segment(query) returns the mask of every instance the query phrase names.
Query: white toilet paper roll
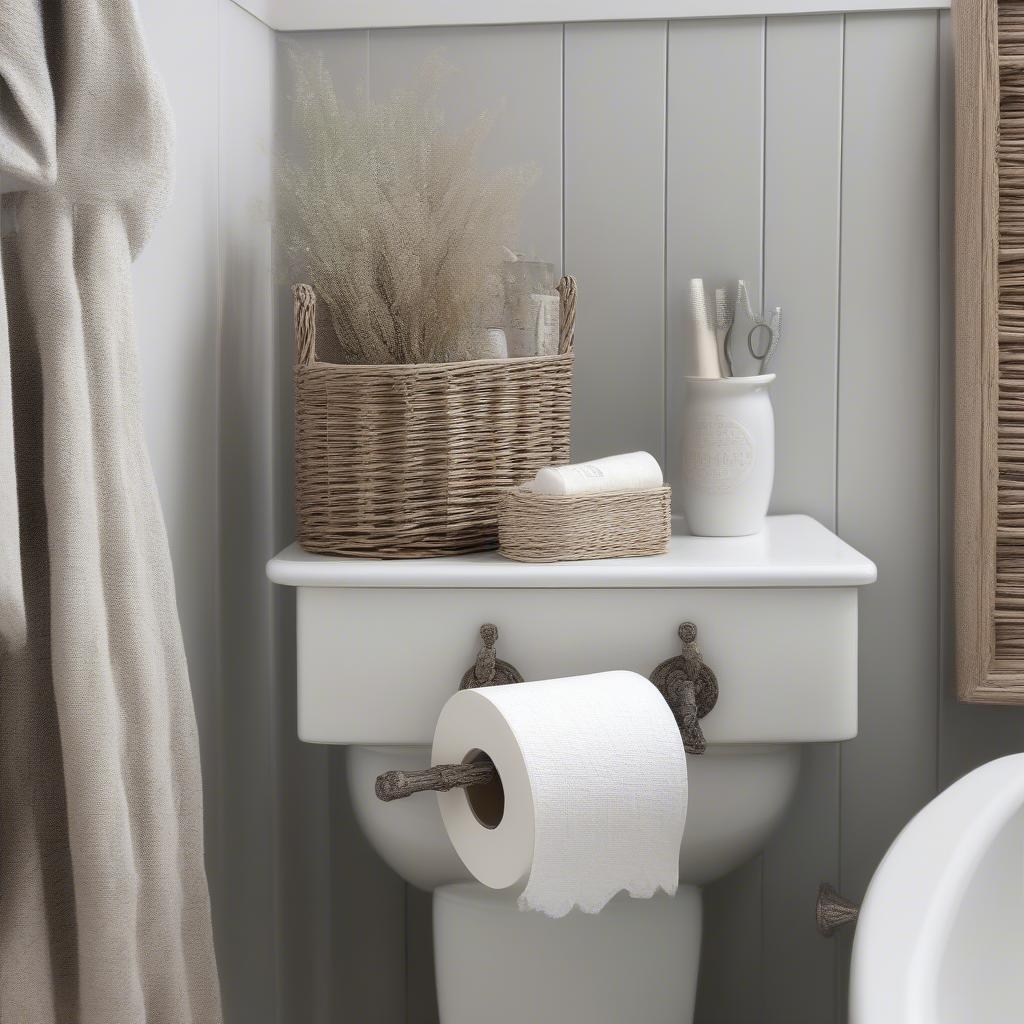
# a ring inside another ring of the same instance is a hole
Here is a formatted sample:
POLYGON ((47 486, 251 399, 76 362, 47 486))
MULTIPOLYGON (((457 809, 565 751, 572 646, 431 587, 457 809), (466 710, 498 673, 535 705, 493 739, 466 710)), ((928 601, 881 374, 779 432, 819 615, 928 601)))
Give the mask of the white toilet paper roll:
POLYGON ((485 752, 496 765, 501 783, 438 794, 444 824, 461 859, 474 877, 493 889, 526 884, 519 905, 561 918, 575 906, 595 914, 620 890, 645 899, 660 889, 674 894, 678 883, 678 863, 687 805, 686 761, 679 729, 663 697, 648 680, 630 671, 459 691, 446 703, 436 725, 432 759, 434 764, 466 762, 485 752))

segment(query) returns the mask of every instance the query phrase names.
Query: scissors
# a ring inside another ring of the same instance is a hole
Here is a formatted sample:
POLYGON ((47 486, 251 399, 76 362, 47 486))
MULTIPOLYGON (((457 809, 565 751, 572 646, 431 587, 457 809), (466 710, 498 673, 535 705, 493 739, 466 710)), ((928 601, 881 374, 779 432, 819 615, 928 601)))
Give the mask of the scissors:
MULTIPOLYGON (((739 308, 741 299, 752 326, 747 334, 746 345, 749 354, 759 363, 759 371, 762 375, 767 372, 781 339, 782 327, 782 308, 776 306, 769 320, 754 313, 752 308, 746 284, 743 280, 738 280, 735 309, 739 308), (762 347, 754 343, 761 331, 766 332, 766 339, 762 347)), ((728 375, 734 376, 732 353, 732 332, 735 325, 735 317, 733 317, 725 334, 723 349, 728 375)))

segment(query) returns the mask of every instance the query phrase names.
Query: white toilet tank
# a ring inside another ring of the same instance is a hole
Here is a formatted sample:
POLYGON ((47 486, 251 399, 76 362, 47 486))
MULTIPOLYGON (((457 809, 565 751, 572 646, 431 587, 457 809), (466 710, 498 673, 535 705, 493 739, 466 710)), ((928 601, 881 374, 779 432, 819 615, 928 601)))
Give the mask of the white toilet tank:
POLYGON ((876 579, 875 565, 808 516, 771 516, 761 535, 738 538, 672 537, 670 552, 662 556, 551 564, 516 564, 493 552, 449 558, 390 561, 332 558, 308 554, 295 544, 268 564, 271 580, 297 588, 298 730, 303 741, 339 744, 430 744, 439 711, 477 655, 479 626, 488 621, 499 626, 498 656, 512 662, 526 679, 546 679, 626 668, 647 676, 660 661, 680 652, 677 629, 685 619, 696 624, 701 652, 721 683, 718 703, 702 724, 708 744, 797 743, 850 739, 857 731, 857 588, 876 579))

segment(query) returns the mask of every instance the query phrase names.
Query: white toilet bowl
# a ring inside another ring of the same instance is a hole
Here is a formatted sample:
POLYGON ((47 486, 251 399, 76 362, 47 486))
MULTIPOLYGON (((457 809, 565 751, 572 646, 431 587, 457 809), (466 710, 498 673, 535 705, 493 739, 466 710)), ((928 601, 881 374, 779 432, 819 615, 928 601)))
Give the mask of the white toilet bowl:
POLYGON ((700 886, 728 873, 761 850, 781 818, 796 787, 800 758, 798 745, 712 745, 704 755, 688 758, 689 804, 677 896, 639 900, 619 896, 597 916, 576 912, 558 921, 517 909, 517 891, 494 891, 472 881, 447 838, 434 794, 385 804, 374 797, 373 779, 387 769, 417 770, 429 766, 429 746, 349 746, 348 781, 357 819, 375 849, 396 872, 419 888, 434 891, 435 957, 439 1008, 442 1024, 517 1024, 552 1021, 594 1024, 684 1024, 693 1018, 701 933, 700 886))
POLYGON ((682 885, 675 896, 636 901, 622 894, 611 901, 598 916, 574 912, 558 921, 517 909, 516 895, 490 890, 472 882, 441 887, 434 892, 435 958, 439 1015, 444 1024, 543 1024, 561 1022, 596 1024, 676 1024, 692 1020, 697 986, 701 928, 701 898, 697 886, 682 885))
POLYGON ((1016 754, 988 763, 965 776, 933 800, 901 831, 873 876, 857 921, 851 971, 851 1024, 1003 1024, 1024 1019, 1024 754, 1016 754))

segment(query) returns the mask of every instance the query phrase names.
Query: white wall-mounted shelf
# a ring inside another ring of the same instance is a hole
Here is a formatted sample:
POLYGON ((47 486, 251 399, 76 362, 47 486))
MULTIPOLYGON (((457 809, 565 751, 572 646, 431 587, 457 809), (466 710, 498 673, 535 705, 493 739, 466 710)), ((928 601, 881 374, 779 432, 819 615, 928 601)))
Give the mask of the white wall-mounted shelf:
POLYGON ((268 563, 268 575, 274 582, 297 587, 298 727, 302 740, 327 743, 430 743, 439 711, 476 655, 480 622, 496 622, 501 632, 499 648, 528 679, 557 678, 617 668, 648 674, 653 663, 677 651, 677 627, 684 619, 697 623, 702 651, 727 685, 706 729, 709 743, 836 741, 857 734, 857 588, 875 580, 875 565, 809 516, 770 516, 762 534, 743 538, 672 537, 670 552, 662 556, 540 565, 510 562, 496 552, 449 558, 394 560, 332 558, 308 554, 294 544, 268 563))
POLYGON ((848 587, 869 584, 877 578, 874 564, 812 518, 802 515, 769 516, 764 532, 753 537, 713 538, 673 535, 668 554, 658 556, 540 564, 512 562, 495 551, 454 557, 388 560, 331 557, 307 553, 297 544, 291 545, 268 563, 267 574, 273 582, 287 586, 323 588, 648 588, 765 587, 848 587))
POLYGON ((830 3, 825 0, 647 0, 431 0, 233 0, 274 30, 355 29, 424 26, 484 25, 566 22, 764 16, 899 10, 947 9, 951 0, 848 0, 830 3))

